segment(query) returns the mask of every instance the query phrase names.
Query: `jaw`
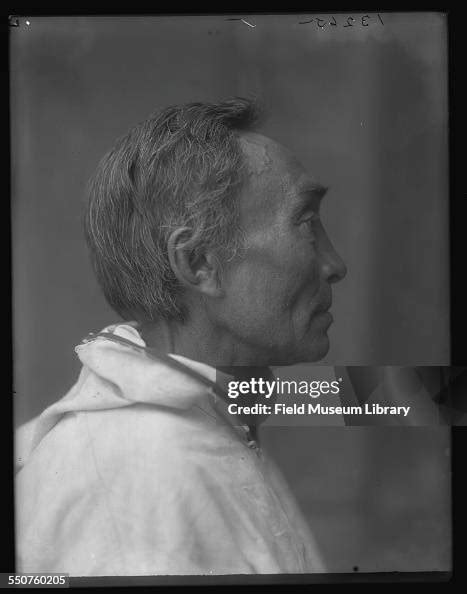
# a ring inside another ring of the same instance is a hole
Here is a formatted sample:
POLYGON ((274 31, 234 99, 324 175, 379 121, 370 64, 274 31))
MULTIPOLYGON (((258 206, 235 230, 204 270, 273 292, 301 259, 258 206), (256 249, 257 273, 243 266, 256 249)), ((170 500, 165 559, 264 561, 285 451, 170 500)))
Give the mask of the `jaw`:
POLYGON ((326 356, 330 347, 330 342, 326 332, 322 332, 318 336, 314 336, 312 341, 308 341, 301 345, 297 350, 294 363, 292 364, 307 363, 312 363, 317 362, 326 356))
POLYGON ((319 361, 327 355, 330 347, 330 340, 325 332, 318 338, 316 337, 312 342, 308 341, 294 347, 290 345, 289 348, 281 349, 269 357, 266 364, 271 367, 289 366, 304 363, 313 363, 319 361))

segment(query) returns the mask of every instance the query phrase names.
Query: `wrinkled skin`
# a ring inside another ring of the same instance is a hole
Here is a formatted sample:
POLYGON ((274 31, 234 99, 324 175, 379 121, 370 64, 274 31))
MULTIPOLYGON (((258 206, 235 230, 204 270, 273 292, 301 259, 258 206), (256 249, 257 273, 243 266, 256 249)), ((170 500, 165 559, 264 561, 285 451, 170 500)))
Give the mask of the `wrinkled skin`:
POLYGON ((241 143, 248 160, 250 173, 240 198, 240 224, 246 237, 246 249, 244 257, 236 259, 227 266, 222 276, 224 298, 215 302, 211 312, 217 326, 222 327, 239 349, 256 353, 256 357, 247 364, 279 365, 318 360, 325 356, 329 348, 327 331, 333 320, 328 310, 332 302, 332 284, 342 279, 346 273, 346 267, 335 251, 319 218, 321 195, 320 187, 289 150, 270 139, 258 134, 249 133, 242 136, 241 143))

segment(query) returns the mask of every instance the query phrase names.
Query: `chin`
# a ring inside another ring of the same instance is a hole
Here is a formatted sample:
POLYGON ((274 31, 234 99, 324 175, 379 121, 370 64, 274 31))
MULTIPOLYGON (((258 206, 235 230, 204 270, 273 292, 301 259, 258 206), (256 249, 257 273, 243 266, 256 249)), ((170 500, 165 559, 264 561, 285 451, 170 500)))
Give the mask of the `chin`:
POLYGON ((302 363, 306 363, 317 362, 326 356, 330 347, 330 342, 326 333, 324 333, 318 337, 320 338, 315 337, 313 341, 299 345, 294 349, 290 349, 281 356, 272 362, 269 362, 268 365, 273 366, 283 366, 294 365, 302 363), (290 355, 293 351, 294 355, 290 355))
POLYGON ((329 350, 330 346, 330 342, 328 337, 325 332, 323 335, 316 339, 310 344, 305 347, 303 351, 301 360, 299 362, 303 363, 308 362, 315 362, 320 360, 326 356, 329 350))

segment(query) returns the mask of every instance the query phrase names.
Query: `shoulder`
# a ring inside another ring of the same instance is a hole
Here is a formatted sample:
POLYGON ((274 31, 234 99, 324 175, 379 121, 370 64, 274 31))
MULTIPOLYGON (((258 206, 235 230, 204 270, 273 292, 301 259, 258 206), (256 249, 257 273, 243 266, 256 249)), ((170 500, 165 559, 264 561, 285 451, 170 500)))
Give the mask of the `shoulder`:
POLYGON ((141 404, 134 405, 103 411, 84 412, 77 415, 74 430, 79 432, 86 443, 106 459, 117 457, 121 459, 143 456, 156 459, 170 457, 185 457, 190 450, 205 449, 226 439, 224 428, 216 419, 206 414, 201 408, 195 407, 188 410, 182 410, 161 406, 141 404))
POLYGON ((258 483, 259 475, 246 447, 230 429, 201 410, 178 411, 174 409, 138 404, 110 410, 84 412, 67 415, 47 434, 21 472, 17 483, 17 495, 21 501, 22 517, 26 522, 36 514, 39 508, 49 509, 48 514, 58 518, 63 513, 98 515, 111 506, 113 516, 121 517, 138 509, 150 518, 162 521, 160 514, 169 509, 176 511, 181 517, 191 509, 215 501, 218 509, 242 507, 251 493, 251 485, 258 483))
POLYGON ((207 466, 205 459, 207 449, 203 436, 209 435, 209 444, 214 437, 201 413, 177 410, 138 404, 110 410, 94 411, 67 414, 52 428, 37 446, 17 476, 16 495, 22 530, 30 531, 28 527, 43 522, 48 525, 47 532, 57 529, 65 517, 72 522, 77 518, 98 518, 101 523, 110 512, 112 517, 122 517, 127 513, 142 509, 149 518, 156 500, 160 511, 173 493, 180 493, 184 485, 189 485, 192 492, 203 488, 197 468, 207 466))
POLYGON ((192 473, 197 469, 203 468, 203 474, 229 463, 243 453, 242 445, 224 424, 197 406, 187 410, 143 404, 135 404, 113 409, 85 411, 67 414, 48 432, 34 451, 25 467, 27 473, 39 474, 38 480, 50 475, 68 477, 73 483, 94 481, 115 482, 125 481, 137 485, 156 475, 167 480, 181 472, 192 473))

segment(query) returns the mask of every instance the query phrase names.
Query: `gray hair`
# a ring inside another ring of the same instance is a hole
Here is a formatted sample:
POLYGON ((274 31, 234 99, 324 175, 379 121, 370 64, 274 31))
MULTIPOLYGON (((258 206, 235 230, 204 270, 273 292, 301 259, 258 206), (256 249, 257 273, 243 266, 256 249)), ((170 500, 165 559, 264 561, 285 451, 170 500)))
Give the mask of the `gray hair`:
POLYGON ((239 132, 253 129, 258 120, 259 108, 257 102, 239 97, 217 103, 193 103, 167 108, 131 129, 101 161, 89 185, 87 206, 85 214, 85 233, 97 279, 109 304, 123 318, 150 321, 161 319, 185 321, 188 313, 182 301, 182 289, 170 265, 167 250, 167 241, 173 230, 184 226, 188 229, 185 244, 195 256, 207 248, 216 249, 225 259, 233 258, 239 247, 238 208, 236 195, 244 179, 245 161, 238 139, 239 132))

